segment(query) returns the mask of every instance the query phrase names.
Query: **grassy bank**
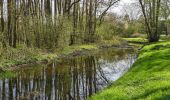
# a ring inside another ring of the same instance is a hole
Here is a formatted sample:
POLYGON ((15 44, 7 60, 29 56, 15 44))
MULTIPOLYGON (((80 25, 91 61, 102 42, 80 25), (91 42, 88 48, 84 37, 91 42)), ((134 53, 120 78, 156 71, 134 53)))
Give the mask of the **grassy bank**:
POLYGON ((158 42, 160 43, 156 43, 145 46, 141 51, 137 60, 133 66, 129 71, 128 73, 127 73, 121 78, 117 81, 113 83, 111 87, 108 87, 108 89, 106 89, 98 93, 90 98, 92 100, 109 100, 130 99, 128 100, 137 99, 145 99, 149 100, 152 99, 165 100, 170 98, 170 42, 158 42))

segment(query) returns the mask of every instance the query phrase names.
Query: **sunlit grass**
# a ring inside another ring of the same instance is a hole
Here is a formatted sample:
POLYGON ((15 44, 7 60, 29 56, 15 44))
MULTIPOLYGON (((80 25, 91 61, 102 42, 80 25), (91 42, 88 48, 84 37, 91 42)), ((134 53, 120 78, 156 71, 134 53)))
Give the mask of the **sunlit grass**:
POLYGON ((122 38, 125 40, 129 42, 135 42, 138 43, 136 42, 141 43, 145 43, 149 41, 145 38, 138 37, 140 38, 122 38))
POLYGON ((118 100, 123 99, 125 100, 130 99, 128 100, 137 99, 154 100, 156 99, 161 100, 165 100, 170 98, 170 42, 161 42, 159 43, 155 43, 144 47, 139 55, 139 57, 138 59, 131 69, 130 69, 128 73, 127 73, 121 78, 116 82, 114 82, 112 86, 98 93, 90 98, 92 100, 118 100))
POLYGON ((90 44, 88 45, 79 45, 69 46, 59 49, 57 49, 57 52, 60 54, 68 55, 69 54, 80 51, 84 50, 88 50, 97 49, 98 47, 94 44, 90 44))

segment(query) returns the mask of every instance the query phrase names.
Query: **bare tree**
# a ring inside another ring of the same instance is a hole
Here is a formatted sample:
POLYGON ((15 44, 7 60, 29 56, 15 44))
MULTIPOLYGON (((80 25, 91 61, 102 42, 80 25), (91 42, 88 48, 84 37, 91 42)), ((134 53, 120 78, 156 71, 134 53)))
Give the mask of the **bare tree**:
POLYGON ((168 35, 168 31, 169 25, 168 24, 168 20, 170 16, 170 0, 162 0, 161 4, 162 4, 160 13, 161 15, 162 20, 163 18, 165 25, 164 23, 166 30, 165 31, 166 35, 168 35))
POLYGON ((4 30, 4 21, 3 14, 4 16, 3 9, 4 11, 3 6, 3 0, 0 0, 0 9, 1 15, 0 13, 1 17, 0 15, 1 21, 1 29, 0 29, 2 33, 4 30))
POLYGON ((138 3, 136 2, 134 3, 129 4, 125 4, 124 3, 123 8, 122 10, 124 14, 122 15, 128 15, 131 21, 138 20, 142 13, 141 9, 140 8, 138 3))
POLYGON ((141 6, 142 10, 145 20, 145 24, 147 29, 147 33, 149 41, 150 42, 154 42, 159 40, 160 36, 159 31, 158 33, 159 18, 160 14, 161 0, 139 0, 139 2, 141 6))
POLYGON ((101 24, 104 16, 106 15, 108 10, 114 5, 120 1, 121 0, 99 0, 98 3, 99 6, 100 4, 103 8, 103 5, 105 7, 104 11, 100 14, 99 19, 100 22, 99 23, 101 24))

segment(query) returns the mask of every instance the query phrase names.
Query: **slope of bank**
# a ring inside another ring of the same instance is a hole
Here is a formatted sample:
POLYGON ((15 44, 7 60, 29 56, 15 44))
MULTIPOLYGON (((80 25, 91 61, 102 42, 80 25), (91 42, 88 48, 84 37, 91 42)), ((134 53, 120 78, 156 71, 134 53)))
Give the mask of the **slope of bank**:
POLYGON ((98 93, 90 98, 92 100, 108 100, 131 99, 129 100, 136 99, 158 99, 165 100, 170 98, 170 42, 158 42, 160 43, 156 43, 145 46, 141 51, 137 60, 131 69, 121 78, 106 89, 98 93))

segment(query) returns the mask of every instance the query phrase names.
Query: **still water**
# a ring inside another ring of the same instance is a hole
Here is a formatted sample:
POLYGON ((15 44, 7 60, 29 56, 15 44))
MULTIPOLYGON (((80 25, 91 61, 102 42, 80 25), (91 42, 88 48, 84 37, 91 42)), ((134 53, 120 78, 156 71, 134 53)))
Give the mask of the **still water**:
POLYGON ((111 49, 106 49, 98 51, 90 52, 86 54, 77 56, 68 57, 64 57, 62 58, 58 61, 54 61, 47 65, 43 64, 28 66, 30 67, 23 68, 17 71, 16 70, 17 76, 14 78, 12 78, 0 80, 0 100, 85 100, 94 93, 95 93, 100 90, 109 85, 114 81, 121 77, 125 72, 127 72, 134 62, 136 58, 135 51, 131 49, 117 49, 109 48, 111 49))

